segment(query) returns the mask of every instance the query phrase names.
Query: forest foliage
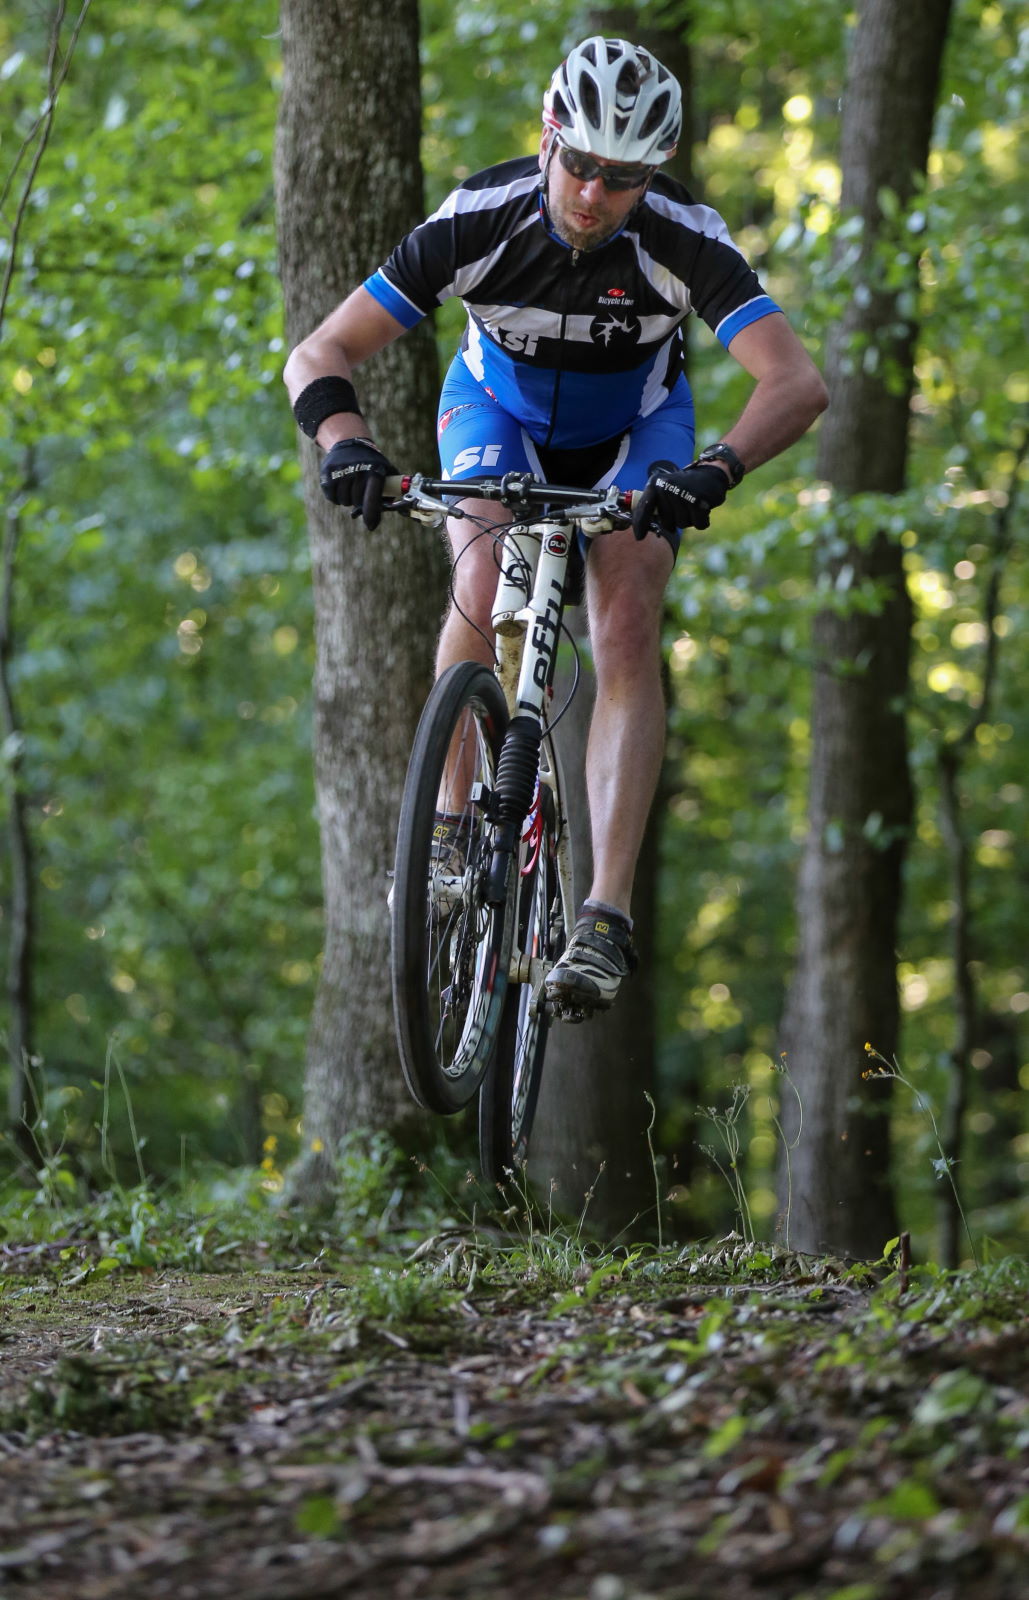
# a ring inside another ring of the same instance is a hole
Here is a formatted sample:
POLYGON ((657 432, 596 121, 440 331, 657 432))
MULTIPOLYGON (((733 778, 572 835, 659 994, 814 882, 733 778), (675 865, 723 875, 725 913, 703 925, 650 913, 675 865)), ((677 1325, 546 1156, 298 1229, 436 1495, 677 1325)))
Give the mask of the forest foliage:
MULTIPOLYGON (((279 71, 275 4, 98 5, 88 10, 31 192, 21 206, 45 89, 47 12, 15 0, 0 23, 0 173, 5 271, 17 239, 0 347, 0 509, 6 517, 14 630, 9 672, 19 731, 4 755, 29 800, 38 910, 36 1047, 42 1059, 50 1149, 71 1185, 114 1148, 130 1160, 129 1099, 150 1171, 166 1176, 184 1163, 268 1161, 270 1183, 298 1143, 304 1040, 320 953, 319 849, 310 765, 311 592, 294 429, 278 379, 284 353, 270 176, 279 71)), ((880 265, 885 279, 918 260, 922 319, 908 493, 831 509, 847 539, 887 526, 903 541, 917 617, 910 717, 918 805, 898 966, 905 1020, 901 1067, 916 1091, 897 1097, 898 1178, 908 1225, 930 1227, 937 1151, 919 1095, 940 1101, 955 1027, 954 915, 967 917, 979 1014, 962 1183, 976 1233, 1009 1247, 1026 1233, 1029 969, 1026 965, 1027 782, 1025 500, 1027 414, 1023 286, 1029 261, 1029 207, 1016 156, 1026 126, 1029 18, 1026 6, 960 0, 955 10, 927 185, 906 210, 884 195, 893 228, 880 265), (967 906, 957 907, 940 791, 942 771, 954 773, 961 833, 972 858, 967 906)), ((707 534, 683 551, 671 591, 667 641, 674 701, 663 805, 660 995, 662 1105, 666 1142, 694 1152, 679 1189, 693 1227, 722 1224, 733 1199, 701 1145, 722 1148, 730 1109, 739 1105, 749 1214, 759 1235, 773 1227, 778 1022, 794 946, 792 882, 805 821, 811 616, 818 605, 877 605, 875 592, 826 591, 812 558, 830 513, 810 440, 744 484, 707 534)), ((797 1, 715 0, 689 10, 696 66, 696 177, 816 357, 849 289, 845 250, 855 224, 839 212, 839 104, 849 17, 797 1)), ((423 4, 426 185, 433 204, 463 172, 535 146, 540 88, 561 52, 584 28, 571 4, 423 4)), ((737 414, 746 382, 701 329, 690 345, 701 438, 717 437, 737 414)), ((459 324, 452 306, 437 321, 441 348, 451 349, 459 324)))

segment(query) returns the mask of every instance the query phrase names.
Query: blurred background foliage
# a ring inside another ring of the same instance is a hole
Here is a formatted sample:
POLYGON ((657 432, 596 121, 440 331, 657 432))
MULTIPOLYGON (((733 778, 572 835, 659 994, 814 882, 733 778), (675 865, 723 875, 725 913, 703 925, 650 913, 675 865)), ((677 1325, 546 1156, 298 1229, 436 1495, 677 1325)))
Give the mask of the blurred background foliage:
MULTIPOLYGON (((98 1171, 101 1122, 130 1157, 124 1095, 106 1093, 112 1050, 130 1093, 149 1171, 164 1176, 185 1162, 268 1163, 273 1181, 298 1140, 304 1040, 320 948, 319 848, 310 767, 311 594, 294 429, 278 378, 284 356, 270 176, 279 70, 276 4, 194 0, 144 8, 113 0, 89 10, 20 230, 0 353, 0 506, 22 529, 13 564, 11 681, 22 742, 39 902, 36 1029, 53 1147, 87 1174, 98 1171)), ((1025 909, 1029 721, 1017 685, 1026 675, 1024 439, 1029 402, 1024 303, 1029 227, 1016 150, 1026 127, 1029 15, 1026 5, 957 0, 927 187, 895 222, 884 267, 917 256, 924 299, 909 493, 849 507, 850 530, 888 523, 904 539, 917 618, 910 721, 919 810, 899 959, 906 1073, 937 1100, 954 1034, 953 878, 940 812, 940 748, 978 718, 961 751, 958 804, 972 859, 968 908, 981 1010, 962 1183, 977 1228, 1009 1247, 1026 1234, 1029 969, 1025 909), (978 715, 990 638, 996 649, 987 715, 978 715)), ((811 551, 827 509, 809 440, 747 482, 678 563, 667 609, 672 731, 662 799, 661 1080, 666 1143, 682 1152, 675 1177, 684 1227, 714 1230, 732 1220, 731 1194, 700 1145, 718 1148, 734 1089, 744 1101, 746 1180, 757 1231, 772 1231, 778 1021, 794 948, 793 875, 805 822, 811 613, 823 600, 811 551)), ((661 10, 690 27, 695 77, 696 189, 719 210, 816 357, 848 290, 847 262, 829 251, 853 224, 839 213, 838 129, 849 12, 799 0, 713 0, 661 10)), ((527 0, 514 11, 479 0, 423 0, 426 197, 435 205, 467 171, 536 148, 540 92, 557 58, 597 17, 563 0, 527 0)), ((0 151, 7 253, 28 140, 45 91, 47 9, 13 0, 0 21, 0 151)), ((916 1230, 930 1227, 935 1185, 929 1127, 911 1097, 897 1095, 896 1135, 903 1216, 916 1230)), ((718 437, 741 406, 747 381, 701 328, 690 340, 701 439, 718 437)), ((437 319, 442 358, 451 353, 461 321, 453 305, 437 319)))

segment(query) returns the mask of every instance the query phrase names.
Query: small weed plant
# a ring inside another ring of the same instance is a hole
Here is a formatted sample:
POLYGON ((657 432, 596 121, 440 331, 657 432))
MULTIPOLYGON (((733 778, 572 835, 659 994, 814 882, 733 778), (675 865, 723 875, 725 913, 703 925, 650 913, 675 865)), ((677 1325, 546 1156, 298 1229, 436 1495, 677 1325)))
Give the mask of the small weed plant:
POLYGON ((864 1049, 871 1064, 862 1075, 865 1079, 889 1079, 902 1084, 912 1095, 916 1109, 926 1118, 936 1145, 937 1155, 931 1162, 937 1180, 949 1184, 969 1245, 973 1261, 977 1267, 981 1264, 961 1199, 954 1171, 954 1160, 946 1155, 931 1100, 901 1070, 895 1057, 890 1062, 870 1043, 866 1043, 864 1049))

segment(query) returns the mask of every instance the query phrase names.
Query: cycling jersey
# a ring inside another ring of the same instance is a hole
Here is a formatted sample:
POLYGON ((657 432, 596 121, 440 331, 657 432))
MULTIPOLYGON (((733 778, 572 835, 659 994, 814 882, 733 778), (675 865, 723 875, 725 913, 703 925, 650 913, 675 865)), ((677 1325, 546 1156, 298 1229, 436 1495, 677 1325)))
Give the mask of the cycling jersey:
POLYGON ((683 186, 659 172, 618 233, 589 251, 570 248, 552 228, 541 190, 541 175, 536 157, 524 157, 488 169, 464 181, 429 219, 411 232, 364 286, 404 327, 410 327, 448 298, 460 296, 469 314, 460 353, 472 378, 544 448, 582 448, 622 433, 666 402, 682 373, 681 323, 695 310, 726 347, 744 327, 779 310, 731 239, 719 214, 695 202, 683 186))

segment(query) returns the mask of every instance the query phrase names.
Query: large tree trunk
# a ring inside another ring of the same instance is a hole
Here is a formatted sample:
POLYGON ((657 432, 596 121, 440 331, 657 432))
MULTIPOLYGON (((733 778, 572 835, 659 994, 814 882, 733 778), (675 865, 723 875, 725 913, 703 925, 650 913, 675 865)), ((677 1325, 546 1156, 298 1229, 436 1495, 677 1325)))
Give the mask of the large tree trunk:
MULTIPOLYGON (((905 714, 911 617, 900 544, 882 531, 862 541, 834 530, 824 541, 819 568, 841 599, 872 583, 885 598, 873 615, 847 605, 824 610, 816 620, 809 825, 797 892, 799 955, 782 1031, 789 1067, 803 1103, 803 1134, 792 1158, 790 1241, 797 1248, 877 1255, 896 1225, 891 1186, 887 1083, 863 1082, 867 1042, 889 1060, 896 1050, 899 1020, 895 951, 904 859, 912 812, 905 714)), ((905 485, 915 332, 916 261, 908 238, 909 266, 903 271, 899 252, 891 252, 881 194, 890 189, 904 208, 926 166, 951 0, 865 0, 859 12, 847 77, 842 129, 843 209, 861 216, 863 228, 849 304, 829 343, 827 370, 831 405, 821 432, 818 475, 831 484, 840 502, 860 492, 896 493, 905 485)), ((792 1106, 786 1103, 784 1122, 788 1139, 798 1132, 792 1106)), ((847 527, 847 506, 837 504, 839 527, 847 527)))
MULTIPOLYGON (((581 1025, 556 1024, 551 1028, 528 1169, 536 1194, 559 1213, 572 1218, 583 1213, 585 1231, 606 1239, 655 1233, 657 1226, 655 1179, 647 1137, 655 1096, 655 1039, 652 955, 657 873, 656 829, 650 826, 637 871, 633 907, 640 970, 622 986, 613 1010, 581 1025)), ((571 707, 560 722, 557 733, 567 785, 574 796, 572 844, 576 907, 588 894, 592 872, 589 820, 583 776, 589 724, 595 693, 595 680, 585 640, 580 634, 583 678, 571 707)), ((556 686, 556 702, 560 704, 571 680, 562 673, 556 686)))
MULTIPOLYGON (((641 970, 622 987, 613 1011, 583 1026, 557 1025, 551 1030, 528 1171, 536 1192, 566 1216, 584 1215, 586 1231, 610 1239, 659 1232, 658 1209, 664 1186, 654 1165, 648 1132, 656 1101, 656 1040, 653 960, 657 898, 660 818, 651 818, 637 870, 633 901, 634 933, 641 970)), ((690 54, 682 8, 665 7, 645 25, 632 7, 592 8, 586 30, 626 38, 649 49, 678 77, 684 94, 684 131, 678 155, 668 170, 683 183, 691 179, 690 54)), ((586 649, 583 657, 583 683, 558 732, 567 782, 575 784, 573 855, 577 906, 589 891, 592 857, 583 771, 596 683, 586 649)))
MULTIPOLYGON (((417 714, 431 683, 433 650, 445 594, 445 564, 438 540, 410 523, 391 518, 372 536, 324 499, 317 484, 317 449, 305 439, 301 445, 311 544, 316 617, 315 768, 321 831, 326 923, 324 961, 309 1039, 304 1110, 305 1157, 298 1182, 312 1194, 325 1182, 341 1136, 364 1126, 401 1132, 413 1112, 402 1083, 393 1036, 389 985, 387 893, 402 783, 417 714)), ((385 258, 399 238, 423 217, 417 0, 283 0, 281 11, 284 77, 276 162, 280 250, 288 340, 292 345, 385 258)), ((358 392, 377 440, 400 468, 435 468, 434 428, 438 375, 431 330, 426 323, 360 371, 358 392)))

